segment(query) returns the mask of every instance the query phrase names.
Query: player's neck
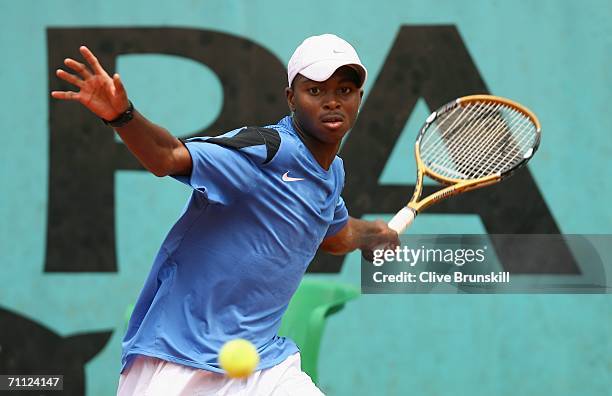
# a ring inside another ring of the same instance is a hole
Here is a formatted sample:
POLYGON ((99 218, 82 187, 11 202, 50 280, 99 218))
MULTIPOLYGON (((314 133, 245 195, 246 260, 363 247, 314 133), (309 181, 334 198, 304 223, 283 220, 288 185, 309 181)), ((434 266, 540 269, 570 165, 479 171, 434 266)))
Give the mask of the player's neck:
POLYGON ((299 137, 318 163, 323 169, 328 170, 333 162, 340 146, 340 142, 336 143, 331 143, 323 142, 304 132, 298 122, 292 118, 292 122, 295 130, 299 137))

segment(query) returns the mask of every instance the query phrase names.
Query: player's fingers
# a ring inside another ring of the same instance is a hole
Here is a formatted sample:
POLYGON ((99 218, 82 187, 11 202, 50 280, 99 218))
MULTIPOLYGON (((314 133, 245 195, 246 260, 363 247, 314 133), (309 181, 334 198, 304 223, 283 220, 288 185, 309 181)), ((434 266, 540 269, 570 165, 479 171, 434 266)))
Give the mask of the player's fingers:
POLYGON ((56 70, 56 75, 63 80, 74 85, 78 87, 82 87, 83 81, 72 74, 68 73, 61 69, 56 70))
POLYGON ((56 99, 67 100, 79 100, 79 96, 77 92, 69 91, 51 91, 51 96, 56 99))
POLYGON ((387 237, 388 243, 387 247, 393 250, 397 247, 401 245, 401 242, 398 233, 392 229, 387 227, 387 237))
POLYGON ((122 82, 118 73, 115 73, 113 76, 113 82, 116 90, 116 94, 121 95, 126 95, 125 88, 122 82))
POLYGON ((64 64, 76 72, 85 80, 91 77, 91 73, 85 65, 70 58, 67 58, 64 60, 64 64))
POLYGON ((98 74, 107 75, 106 71, 103 68, 99 62, 96 56, 85 46, 81 46, 79 49, 84 58, 91 67, 94 72, 94 73, 98 74))
POLYGON ((401 246, 401 242, 399 238, 399 236, 394 230, 393 233, 396 234, 392 236, 392 241, 390 245, 391 249, 393 249, 393 250, 399 246, 401 246))
POLYGON ((373 250, 367 249, 365 249, 361 251, 362 255, 362 258, 371 263, 372 263, 374 258, 374 254, 373 250))

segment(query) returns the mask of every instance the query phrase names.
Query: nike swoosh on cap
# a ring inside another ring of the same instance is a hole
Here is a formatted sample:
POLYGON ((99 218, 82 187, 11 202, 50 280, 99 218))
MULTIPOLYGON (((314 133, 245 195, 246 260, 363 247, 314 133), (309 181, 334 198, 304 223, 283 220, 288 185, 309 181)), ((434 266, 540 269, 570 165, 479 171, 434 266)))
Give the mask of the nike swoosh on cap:
POLYGON ((289 171, 282 175, 282 180, 286 182, 291 182, 304 180, 304 178, 297 178, 291 177, 288 175, 289 171))

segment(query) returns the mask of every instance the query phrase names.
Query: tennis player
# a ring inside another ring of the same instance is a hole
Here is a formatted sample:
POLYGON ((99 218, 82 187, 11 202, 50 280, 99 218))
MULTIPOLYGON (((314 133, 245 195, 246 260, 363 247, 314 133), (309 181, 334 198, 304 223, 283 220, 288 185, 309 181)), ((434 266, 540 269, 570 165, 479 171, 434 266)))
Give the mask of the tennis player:
POLYGON ((57 76, 79 88, 79 92, 53 91, 53 98, 78 101, 114 128, 129 149, 147 169, 157 176, 170 176, 194 189, 186 208, 163 242, 134 309, 123 343, 122 364, 118 395, 234 395, 318 395, 322 394, 300 367, 299 349, 292 340, 277 335, 282 316, 318 248, 340 255, 360 248, 366 255, 381 244, 393 247, 399 244, 398 235, 382 221, 370 222, 349 217, 341 192, 344 184, 343 162, 337 155, 342 139, 355 123, 362 97, 367 72, 353 47, 335 34, 308 37, 295 51, 288 64, 287 102, 291 115, 265 127, 241 127, 218 137, 199 137, 180 141, 165 129, 150 122, 133 107, 118 74, 108 75, 90 50, 83 46, 79 49, 87 64, 66 58, 65 63, 75 74, 58 69, 57 76), (255 344, 261 360, 257 370, 245 380, 231 379, 223 375, 216 357, 223 343, 236 338, 245 338, 255 344))

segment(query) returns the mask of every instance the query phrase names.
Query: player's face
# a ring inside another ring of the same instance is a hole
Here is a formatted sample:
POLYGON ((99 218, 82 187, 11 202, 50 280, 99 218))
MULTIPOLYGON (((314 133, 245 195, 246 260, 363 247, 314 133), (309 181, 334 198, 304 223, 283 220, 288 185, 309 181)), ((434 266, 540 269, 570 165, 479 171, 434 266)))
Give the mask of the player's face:
POLYGON ((359 77, 354 69, 346 66, 338 69, 328 80, 321 82, 311 80, 301 75, 297 75, 291 88, 287 88, 287 98, 290 109, 294 109, 295 121, 303 132, 324 143, 338 143, 354 124, 356 119, 363 91, 358 88, 359 77))

